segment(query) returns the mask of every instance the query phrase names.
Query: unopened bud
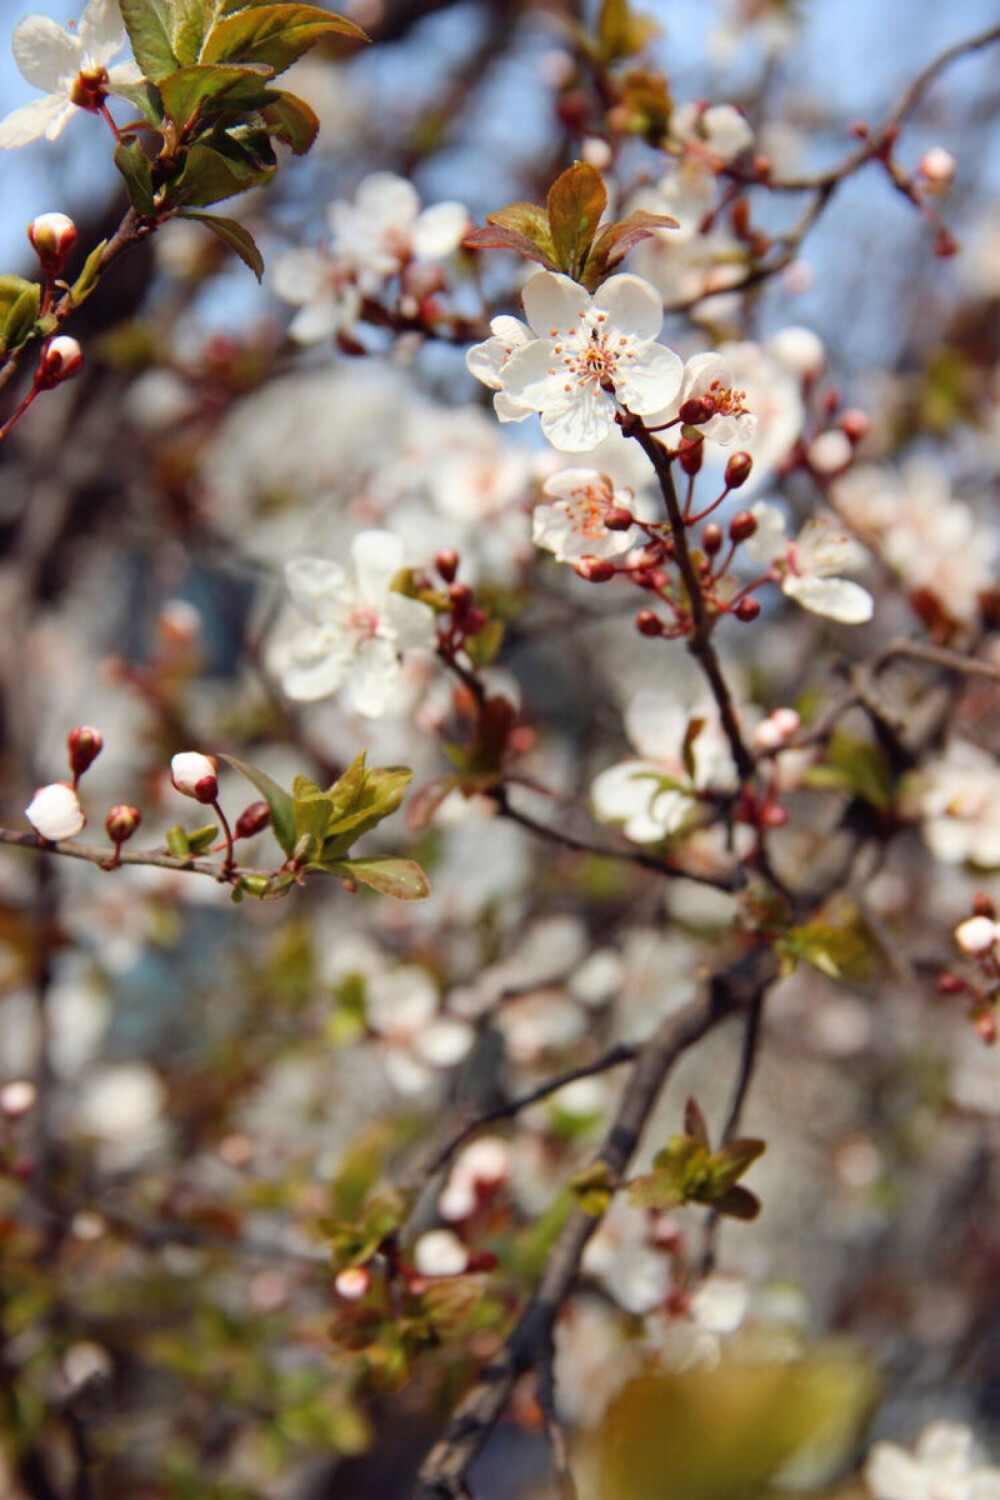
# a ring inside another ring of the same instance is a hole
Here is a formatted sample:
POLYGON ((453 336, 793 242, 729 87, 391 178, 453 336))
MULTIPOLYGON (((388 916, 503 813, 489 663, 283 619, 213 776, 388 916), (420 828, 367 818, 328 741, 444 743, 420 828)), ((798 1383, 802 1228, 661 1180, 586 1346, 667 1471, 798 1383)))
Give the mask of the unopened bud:
POLYGON ((659 617, 652 610, 644 609, 638 612, 635 618, 635 625, 640 634, 646 637, 653 638, 660 636, 663 632, 663 624, 659 617))
POLYGON ((743 486, 749 477, 753 466, 753 460, 751 455, 744 451, 738 451, 730 456, 726 466, 725 475, 725 483, 728 490, 734 490, 743 486))
POLYGON ((923 154, 918 165, 918 174, 923 180, 928 191, 941 194, 948 189, 954 180, 957 169, 956 157, 942 147, 934 147, 923 154))
POLYGON ((83 360, 82 350, 76 339, 65 335, 61 335, 52 339, 43 349, 36 372, 36 384, 41 389, 48 390, 76 375, 82 366, 83 360))
POLYGON ((459 554, 453 549, 449 548, 439 551, 435 560, 436 570, 443 581, 449 584, 453 583, 457 575, 460 562, 459 554))
POLYGON ((468 584, 456 582, 451 582, 448 591, 453 613, 458 618, 464 616, 472 606, 473 594, 468 584))
POLYGON ((702 534, 702 546, 707 556, 713 557, 720 551, 724 540, 724 535, 720 526, 715 523, 710 523, 705 528, 702 534))
POLYGON ((837 475, 849 466, 853 456, 853 447, 847 435, 839 427, 818 434, 808 446, 807 460, 814 473, 825 476, 837 475))
POLYGON ((678 446, 678 460, 684 473, 690 477, 697 475, 702 467, 704 452, 704 443, 700 437, 692 439, 687 437, 682 437, 678 446))
POLYGON ((176 598, 165 601, 156 616, 155 629, 158 642, 164 649, 173 655, 191 651, 198 641, 202 627, 202 615, 196 606, 187 600, 176 598))
POLYGON ((38 789, 24 813, 38 834, 44 839, 54 842, 69 838, 80 832, 86 824, 86 817, 74 788, 64 782, 57 782, 38 789))
POLYGON ((992 1046, 997 1042, 998 1029, 996 1015, 992 1010, 985 1010, 978 1014, 975 1021, 976 1030, 980 1038, 986 1045, 992 1046))
POLYGON ((603 521, 606 529, 613 531, 627 531, 634 523, 634 517, 628 509, 618 506, 611 506, 604 512, 603 521))
POLYGON ((130 805, 116 805, 108 813, 105 822, 106 831, 110 840, 119 846, 131 838, 141 823, 141 815, 138 809, 130 805))
POLYGON ((716 402, 709 396, 696 396, 690 398, 682 404, 679 410, 679 416, 684 424, 696 427, 700 426, 709 421, 716 413, 717 409, 716 402))
POLYGON ((956 943, 963 953, 971 957, 984 957, 993 950, 1000 938, 1000 929, 994 921, 985 916, 977 915, 962 922, 956 929, 954 934, 956 943))
POLYGON ((789 814, 786 808, 776 803, 769 803, 761 809, 759 816, 759 823, 762 828, 774 829, 785 825, 788 821, 789 814))
POLYGON ((741 510, 732 517, 729 524, 729 532, 730 540, 737 544, 742 544, 751 538, 756 533, 758 524, 755 516, 749 510, 741 510))
POLYGON ((941 258, 948 258, 958 253, 959 243, 949 230, 943 224, 938 227, 934 246, 935 254, 941 258))
POLYGON ((991 896, 985 891, 980 891, 973 896, 972 905, 972 910, 975 916, 984 916, 992 920, 996 920, 997 912, 995 902, 991 896))
POLYGON ((760 603, 754 598, 748 596, 738 602, 732 611, 733 615, 743 623, 749 623, 756 620, 760 613, 760 603))
POLYGON ((75 782, 82 776, 99 755, 103 747, 103 737, 100 731, 90 726, 82 726, 73 729, 66 740, 69 754, 69 763, 75 782))
POLYGON ((271 817, 270 807, 266 801, 260 800, 251 804, 239 815, 234 828, 234 838, 239 839, 253 837, 269 825, 271 817))
POLYGON ((870 428, 870 419, 864 411, 853 407, 842 412, 838 419, 838 425, 854 446, 858 443, 867 435, 870 428))
POLYGON ((0 1114, 9 1121, 15 1121, 25 1116, 34 1106, 37 1100, 37 1087, 30 1079, 18 1079, 9 1082, 0 1089, 0 1114))
POLYGON ((334 1284, 337 1294, 344 1299, 350 1301, 358 1300, 365 1296, 371 1284, 370 1272, 364 1267, 347 1267, 336 1276, 334 1284))
POLYGON ((173 756, 171 763, 171 781, 178 791, 204 804, 214 803, 218 797, 217 767, 214 760, 198 752, 183 752, 173 756))
POLYGON ((936 982, 936 989, 942 996, 954 997, 965 993, 968 987, 966 981, 959 976, 947 970, 938 976, 936 982))
POLYGON ((589 556, 585 556, 576 563, 575 570, 579 576, 589 582, 596 583, 603 583, 609 581, 616 576, 616 566, 610 559, 602 559, 589 556))
POLYGON ((36 252, 43 272, 51 278, 60 275, 78 239, 78 232, 72 220, 64 214, 57 212, 50 212, 37 216, 29 225, 27 231, 28 238, 36 252))

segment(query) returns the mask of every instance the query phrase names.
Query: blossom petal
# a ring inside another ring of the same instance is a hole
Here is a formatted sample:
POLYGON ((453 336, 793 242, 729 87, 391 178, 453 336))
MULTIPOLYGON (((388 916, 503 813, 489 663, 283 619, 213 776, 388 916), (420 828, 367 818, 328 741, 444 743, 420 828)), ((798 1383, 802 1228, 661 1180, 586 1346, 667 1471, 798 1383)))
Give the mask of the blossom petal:
POLYGON ((412 243, 415 254, 422 259, 433 260, 444 258, 457 249, 470 224, 469 212, 460 202, 447 201, 434 205, 420 213, 413 227, 412 243))
POLYGON ((812 612, 845 624, 861 624, 871 619, 874 611, 874 600, 867 590, 853 581, 837 578, 824 578, 813 575, 800 576, 790 575, 784 579, 782 586, 784 593, 812 612))
POLYGON ((759 500, 754 505, 751 512, 757 524, 757 531, 744 545, 744 551, 752 560, 765 566, 769 566, 786 553, 788 544, 785 519, 780 510, 776 506, 759 500))
POLYGON ((582 390, 561 395, 541 412, 542 431, 555 448, 565 452, 581 453, 591 451, 607 438, 614 429, 614 406, 605 393, 582 390))
POLYGON ((384 614, 401 649, 434 651, 437 645, 437 636, 434 612, 428 605, 397 592, 390 591, 385 598, 384 614))
POLYGON ((351 551, 360 597, 369 602, 381 601, 396 574, 404 565, 405 548, 402 539, 394 534, 383 530, 370 530, 358 534, 352 544, 351 551))
POLYGON ((400 667, 396 651, 389 641, 375 638, 363 642, 356 654, 349 678, 347 692, 350 705, 354 711, 366 717, 380 717, 386 712, 399 677, 400 667))
POLYGON ((600 287, 594 297, 594 306, 606 312, 620 329, 642 341, 653 341, 659 336, 663 320, 663 304, 659 295, 649 282, 633 274, 621 274, 611 278, 600 287))
POLYGON ((341 640, 331 641, 326 632, 303 630, 289 642, 283 642, 271 652, 271 667, 280 680, 285 695, 294 701, 311 702, 330 696, 339 689, 347 676, 353 660, 351 644, 346 634, 341 640))
POLYGON ((287 563, 285 569, 285 583, 291 601, 296 610, 308 620, 318 624, 329 619, 331 602, 349 606, 353 601, 353 592, 344 569, 337 563, 322 558, 298 558, 287 563))
POLYGON ((523 290, 522 297, 526 317, 532 331, 540 337, 552 336, 552 329, 561 331, 577 328, 592 308, 591 298, 585 290, 565 275, 542 271, 530 277, 523 290))
POLYGON ((60 85, 67 85, 81 69, 82 44, 50 18, 39 15, 31 15, 22 19, 15 28, 11 47, 19 70, 28 82, 47 93, 68 92, 60 85))
POLYGON ((625 368, 624 372, 615 382, 616 395, 625 407, 641 416, 656 412, 673 401, 681 387, 684 369, 682 360, 676 352, 664 346, 653 344, 644 349, 635 363, 625 368))
POLYGON ((126 32, 117 0, 90 0, 80 20, 78 35, 82 51, 87 64, 106 67, 110 61, 124 47, 126 40, 126 32))
POLYGON ((62 96, 53 94, 35 100, 15 110, 0 123, 0 149, 11 149, 26 145, 40 138, 55 139, 77 109, 62 96))

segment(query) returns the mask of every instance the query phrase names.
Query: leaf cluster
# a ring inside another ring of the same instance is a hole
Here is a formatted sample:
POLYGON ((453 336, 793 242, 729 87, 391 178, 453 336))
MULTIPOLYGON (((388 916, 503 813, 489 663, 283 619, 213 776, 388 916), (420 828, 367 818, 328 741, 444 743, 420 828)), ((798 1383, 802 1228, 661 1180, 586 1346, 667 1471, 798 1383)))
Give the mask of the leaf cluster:
POLYGON ((722 1215, 746 1221, 754 1220, 760 1212, 760 1200, 738 1182, 767 1147, 764 1141, 752 1138, 738 1138, 712 1152, 704 1116, 692 1098, 685 1109, 685 1133, 672 1137, 654 1159, 653 1171, 633 1179, 629 1185, 629 1201, 638 1208, 667 1209, 689 1203, 704 1204, 722 1215))
POLYGON ((577 162, 556 179, 549 191, 545 207, 525 202, 516 202, 487 217, 487 225, 470 233, 463 242, 468 249, 510 249, 554 272, 566 274, 592 293, 608 277, 634 246, 660 229, 679 227, 673 217, 636 210, 623 220, 600 225, 608 200, 604 182, 595 168, 584 162, 577 162))

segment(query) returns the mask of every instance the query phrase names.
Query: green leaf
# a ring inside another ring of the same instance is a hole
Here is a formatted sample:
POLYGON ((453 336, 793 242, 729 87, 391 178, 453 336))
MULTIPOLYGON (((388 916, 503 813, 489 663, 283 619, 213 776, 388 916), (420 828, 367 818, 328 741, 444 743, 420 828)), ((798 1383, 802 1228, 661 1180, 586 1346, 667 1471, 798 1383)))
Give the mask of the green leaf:
POLYGON ((418 863, 408 859, 389 857, 369 857, 350 860, 318 862, 310 868, 320 868, 332 873, 340 874, 367 886, 383 894, 405 901, 425 899, 430 895, 430 883, 426 873, 418 863))
POLYGON ((205 214, 192 211, 182 211, 176 216, 200 223, 210 230, 250 268, 260 283, 264 269, 264 261, 259 249, 249 231, 236 220, 222 216, 205 214))
POLYGON ((405 767, 376 768, 364 773, 364 781, 353 796, 338 798, 343 782, 349 777, 354 785, 356 762, 331 790, 336 804, 326 832, 326 841, 322 853, 323 859, 340 858, 363 834, 376 826, 399 808, 413 772, 405 767), (344 811, 335 810, 338 804, 344 811))
POLYGON ((827 749, 826 764, 814 767, 807 771, 805 779, 809 786, 836 788, 862 798, 879 811, 890 811, 895 799, 895 787, 890 766, 883 750, 874 742, 837 732, 832 737, 827 749))
POLYGON ((187 832, 187 839, 190 852, 194 855, 199 855, 205 853, 215 841, 219 832, 218 824, 209 824, 187 832))
POLYGON ((201 56, 203 62, 265 63, 280 73, 322 39, 337 35, 367 41, 365 33, 352 22, 317 7, 297 4, 251 6, 226 16, 217 22, 208 35, 201 56))
POLYGON ((350 764, 342 775, 331 786, 326 793, 330 798, 333 815, 338 819, 345 817, 355 809, 361 796, 367 779, 366 752, 362 751, 350 764))
MULTIPOLYGON (((3 320, 0 329, 0 352, 12 352, 20 347, 33 335, 41 307, 41 285, 24 280, 22 287, 18 289, 2 315, 3 320)), ((12 277, 3 279, 14 283, 20 282, 21 278, 12 277)))
POLYGON ((503 620, 493 619, 488 621, 472 635, 465 638, 463 648, 470 659, 474 667, 481 668, 490 665, 498 656, 502 646, 505 632, 505 626, 503 620))
POLYGON ((297 847, 304 840, 309 840, 310 858, 314 858, 321 849, 332 817, 332 799, 315 787, 315 794, 300 795, 300 778, 296 778, 293 794, 293 807, 297 847))
POLYGON ((170 854, 178 859, 186 859, 190 857, 190 847, 187 835, 182 826, 178 824, 168 830, 165 837, 166 846, 170 854))
POLYGON ((600 174, 588 163, 578 162, 557 178, 547 196, 547 210, 551 240, 558 267, 573 279, 579 281, 596 233, 600 219, 607 205, 607 193, 600 174))
POLYGON ((784 974, 790 973, 800 961, 805 961, 831 977, 863 977, 871 968, 871 951, 863 932, 855 926, 842 926, 816 921, 789 928, 776 942, 775 951, 781 960, 784 974))
POLYGON ((289 146, 295 155, 303 155, 308 152, 315 140, 319 130, 319 119, 307 103, 289 92, 276 91, 276 95, 262 112, 262 117, 270 134, 289 146))
POLYGON ((709 1178, 713 1201, 717 1201, 718 1195, 724 1195, 766 1150, 766 1142, 756 1139, 742 1138, 733 1141, 713 1154, 709 1163, 709 1178))
POLYGON ((665 1170, 656 1170, 647 1174, 640 1175, 629 1184, 628 1195, 629 1203, 635 1208, 663 1210, 675 1207, 684 1201, 684 1196, 679 1188, 674 1174, 665 1170))
POLYGON ((271 814, 271 826, 276 839, 286 856, 291 857, 295 844, 296 836, 292 797, 266 773, 251 764, 223 753, 221 758, 246 779, 258 790, 267 803, 271 814))
MULTIPOLYGON (((233 140, 231 135, 212 136, 212 146, 196 142, 186 153, 182 170, 169 186, 166 201, 170 207, 208 206, 268 182, 274 174, 275 162, 263 160, 248 146, 233 140)), ((260 133, 252 144, 267 143, 267 137, 260 133)))
POLYGON ((688 723, 686 728, 681 751, 683 764, 686 772, 691 782, 695 783, 697 770, 695 758, 695 745, 705 726, 706 720, 702 718, 692 718, 688 723))
POLYGON ((181 69, 160 81, 159 88, 166 114, 182 132, 189 132, 198 118, 222 111, 242 113, 262 109, 275 95, 267 86, 274 73, 270 68, 212 64, 196 64, 181 69))
POLYGON ((148 219, 154 219, 157 214, 151 164, 138 141, 130 138, 121 141, 114 150, 114 163, 124 179, 131 204, 138 214, 148 219))
POLYGON ((172 48, 179 62, 184 66, 194 63, 198 59, 205 34, 208 7, 205 0, 171 0, 172 20, 171 30, 172 48))
POLYGON ((156 86, 144 79, 134 83, 116 83, 112 91, 115 98, 120 98, 131 104, 143 120, 154 128, 159 128, 163 118, 163 106, 156 86))
POLYGON ((610 1206, 616 1187, 615 1177, 607 1161, 600 1159, 573 1173, 568 1185, 583 1212, 593 1217, 601 1217, 610 1206))
POLYGON ((135 59, 145 77, 155 83, 178 67, 180 60, 174 52, 172 39, 173 25, 172 9, 169 0, 119 0, 120 8, 135 59))
POLYGON ((70 289, 69 296, 71 304, 74 308, 78 306, 88 297, 98 284, 100 272, 101 260, 107 241, 103 239, 89 254, 78 278, 70 289))

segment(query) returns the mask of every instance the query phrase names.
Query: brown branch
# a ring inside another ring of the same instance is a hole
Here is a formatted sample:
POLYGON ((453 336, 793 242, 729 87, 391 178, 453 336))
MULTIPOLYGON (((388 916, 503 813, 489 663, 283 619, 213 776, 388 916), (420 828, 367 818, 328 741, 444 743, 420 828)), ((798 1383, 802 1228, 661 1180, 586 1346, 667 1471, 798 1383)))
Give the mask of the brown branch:
MULTIPOLYGON (((759 1055, 764 998, 763 990, 750 1001, 745 1021, 739 1068, 728 1113, 721 1135, 720 1146, 726 1146, 735 1138, 752 1082, 759 1055)), ((701 1275, 709 1275, 715 1266, 718 1238, 722 1217, 717 1210, 711 1209, 706 1219, 701 1262, 701 1275)))
MULTIPOLYGON (((222 865, 208 859, 175 857, 165 850, 121 851, 120 865, 146 866, 211 876, 223 885, 233 883, 244 877, 271 877, 275 872, 235 866, 227 873, 222 865)), ((48 841, 35 834, 0 827, 0 843, 44 853, 78 859, 105 868, 115 852, 113 847, 105 848, 75 844, 69 841, 48 841)))
MULTIPOLYGON (((480 1373, 477 1382, 458 1406, 442 1439, 434 1446, 421 1471, 416 1500, 455 1500, 465 1492, 465 1475, 501 1417, 516 1380, 545 1359, 559 1311, 574 1286, 585 1247, 599 1225, 600 1217, 576 1209, 572 1212, 549 1257, 542 1278, 498 1357, 480 1373)), ((611 1185, 621 1183, 672 1067, 681 1056, 727 1017, 748 1007, 777 975, 777 961, 769 948, 758 948, 731 967, 713 976, 708 993, 665 1020, 639 1052, 614 1119, 596 1160, 607 1168, 611 1185)))

